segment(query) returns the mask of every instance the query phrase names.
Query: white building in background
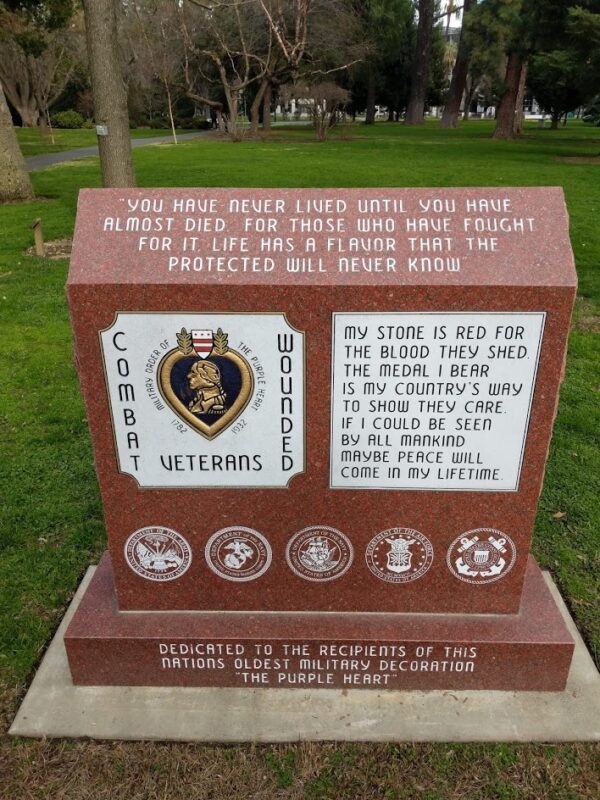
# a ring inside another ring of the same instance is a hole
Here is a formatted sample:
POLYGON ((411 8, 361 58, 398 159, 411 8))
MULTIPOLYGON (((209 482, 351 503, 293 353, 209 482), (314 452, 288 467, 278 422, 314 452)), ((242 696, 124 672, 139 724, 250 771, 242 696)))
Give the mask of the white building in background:
POLYGON ((446 33, 452 32, 452 36, 456 35, 457 39, 462 25, 462 19, 463 13, 461 0, 442 0, 440 7, 441 22, 446 33))

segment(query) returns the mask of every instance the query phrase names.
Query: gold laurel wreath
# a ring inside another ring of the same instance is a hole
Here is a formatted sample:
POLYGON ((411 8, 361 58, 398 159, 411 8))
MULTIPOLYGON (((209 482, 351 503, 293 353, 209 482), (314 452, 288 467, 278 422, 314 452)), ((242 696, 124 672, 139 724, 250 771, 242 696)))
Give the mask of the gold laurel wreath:
MULTIPOLYGON (((184 327, 176 336, 179 351, 185 356, 193 355, 195 353, 192 342, 192 335, 184 327)), ((213 352, 217 355, 224 355, 229 351, 228 342, 228 334, 223 332, 219 327, 214 337, 213 352)))
POLYGON ((228 334, 224 333, 221 328, 218 328, 217 332, 214 337, 214 351, 216 355, 224 355, 229 351, 228 344, 228 334))
POLYGON ((191 333, 188 333, 185 328, 182 328, 180 333, 176 333, 177 343, 178 343, 180 352, 185 356, 194 355, 194 350, 192 344, 192 338, 191 333))

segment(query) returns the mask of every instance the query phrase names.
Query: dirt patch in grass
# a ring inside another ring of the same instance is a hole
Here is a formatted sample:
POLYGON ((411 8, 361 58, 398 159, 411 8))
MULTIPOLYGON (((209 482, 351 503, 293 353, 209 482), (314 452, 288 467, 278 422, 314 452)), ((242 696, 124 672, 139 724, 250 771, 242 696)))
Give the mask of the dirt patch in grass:
POLYGON ((596 316, 582 316, 575 319, 572 326, 574 330, 577 330, 596 333, 600 332, 600 317, 596 316))
POLYGON ((90 164, 94 160, 99 160, 98 154, 89 154, 91 155, 80 156, 76 159, 62 161, 47 165, 42 167, 38 167, 31 172, 59 170, 64 167, 70 167, 89 168, 90 164))
MULTIPOLYGON (((44 242, 45 258, 54 259, 61 259, 70 258, 72 247, 72 239, 70 238, 56 240, 44 242)), ((33 246, 26 250, 26 255, 36 257, 35 247, 33 246)))
POLYGON ((50 202, 54 201, 56 198, 49 196, 40 195, 36 195, 31 198, 24 199, 20 200, 0 201, 0 209, 9 207, 14 206, 12 207, 24 206, 24 205, 50 202))
POLYGON ((573 313, 572 330, 595 333, 600 332, 600 316, 596 311, 594 304, 587 297, 578 296, 576 300, 573 313))
POLYGON ((557 161, 563 162, 569 164, 600 164, 600 153, 599 155, 586 157, 582 156, 576 156, 568 157, 570 156, 557 157, 557 161))

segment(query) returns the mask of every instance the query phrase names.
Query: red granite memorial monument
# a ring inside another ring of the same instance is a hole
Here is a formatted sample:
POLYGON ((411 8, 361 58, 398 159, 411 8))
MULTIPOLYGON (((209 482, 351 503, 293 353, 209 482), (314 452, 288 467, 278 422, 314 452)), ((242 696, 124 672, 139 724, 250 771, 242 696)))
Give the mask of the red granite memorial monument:
POLYGON ((76 684, 299 687, 563 689, 574 645, 529 549, 564 366, 567 336, 576 280, 561 189, 476 189, 240 190, 88 190, 81 192, 68 288, 77 364, 89 420, 110 545, 64 637, 73 679, 76 684))

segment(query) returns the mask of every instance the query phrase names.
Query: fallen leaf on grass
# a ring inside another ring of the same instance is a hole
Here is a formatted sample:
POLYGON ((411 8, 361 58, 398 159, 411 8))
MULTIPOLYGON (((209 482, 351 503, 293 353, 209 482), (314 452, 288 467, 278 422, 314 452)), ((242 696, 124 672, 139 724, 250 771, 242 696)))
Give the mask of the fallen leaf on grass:
POLYGON ((552 515, 554 519, 563 519, 565 516, 566 518, 566 512, 560 511, 558 511, 552 515))

